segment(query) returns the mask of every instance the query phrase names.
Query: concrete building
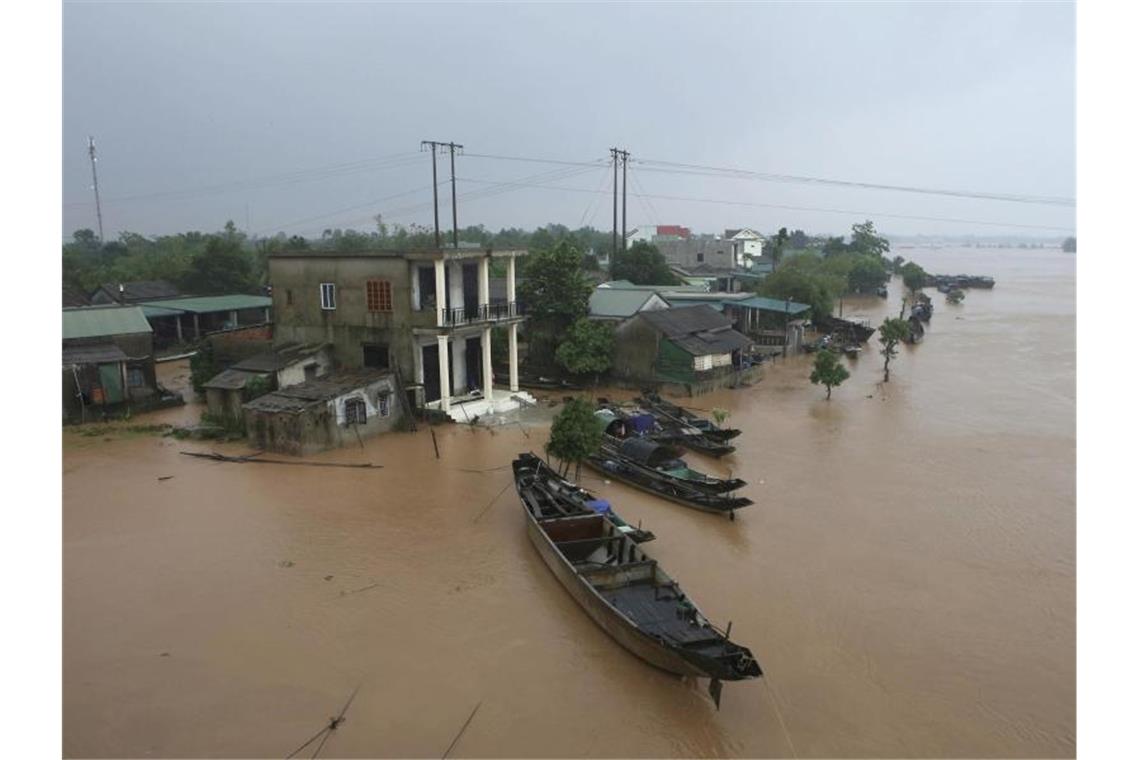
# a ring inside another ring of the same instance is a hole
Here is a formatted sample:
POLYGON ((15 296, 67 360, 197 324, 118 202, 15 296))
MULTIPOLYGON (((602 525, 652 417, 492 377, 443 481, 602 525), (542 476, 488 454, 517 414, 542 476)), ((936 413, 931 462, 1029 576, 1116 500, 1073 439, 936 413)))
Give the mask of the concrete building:
POLYGON ((275 342, 329 343, 339 368, 391 369, 415 406, 441 410, 460 420, 513 408, 519 405, 518 366, 518 330, 523 318, 516 296, 516 260, 525 250, 442 250, 424 251, 286 251, 269 256, 275 323, 275 342), (495 391, 491 357, 492 327, 506 327, 508 347, 508 391, 495 391), (505 301, 491 302, 489 266, 494 259, 506 263, 505 301))
POLYGON ((708 305, 702 305, 642 312, 616 328, 614 377, 623 383, 636 385, 672 386, 693 395, 721 387, 728 387, 753 378, 753 369, 750 359, 752 341, 746 336, 732 329, 732 321, 708 305))
POLYGON ((305 455, 351 443, 391 430, 401 423, 405 416, 393 373, 384 370, 359 369, 339 372, 266 394, 245 404, 243 408, 248 443, 259 449, 295 455, 305 455))
MULTIPOLYGON (((63 373, 63 416, 64 420, 81 421, 117 415, 133 409, 151 408, 162 403, 164 394, 155 377, 152 331, 140 307, 112 305, 63 309, 62 369, 63 373)), ((182 403, 180 398, 170 398, 172 403, 182 403)))

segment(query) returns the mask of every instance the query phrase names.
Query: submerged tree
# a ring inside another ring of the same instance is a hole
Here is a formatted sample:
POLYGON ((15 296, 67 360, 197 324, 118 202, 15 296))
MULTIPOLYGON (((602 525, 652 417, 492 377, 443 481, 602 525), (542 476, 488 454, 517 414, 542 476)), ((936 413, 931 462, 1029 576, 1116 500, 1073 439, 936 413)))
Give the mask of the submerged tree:
POLYGON ((611 368, 613 361, 614 337, 613 329, 609 324, 584 317, 579 319, 573 324, 555 353, 555 362, 572 374, 593 374, 596 382, 600 374, 611 368))
POLYGON ((903 280, 905 286, 914 294, 921 290, 926 285, 927 274, 921 266, 914 262, 908 262, 901 267, 901 273, 903 280))
POLYGON ((884 365, 884 382, 889 382, 890 376, 889 363, 897 354, 898 344, 908 338, 910 334, 910 326, 906 320, 899 318, 885 318, 879 329, 879 341, 882 346, 880 353, 885 358, 884 365))
POLYGON ((603 435, 603 426, 594 414, 592 405, 582 399, 574 398, 566 402, 562 410, 555 418, 551 427, 550 438, 545 447, 546 454, 562 461, 561 475, 568 473, 570 463, 575 463, 575 479, 578 478, 581 462, 596 451, 601 444, 603 435))
POLYGON ((840 363, 837 355, 826 348, 819 351, 816 355, 813 370, 810 376, 811 384, 823 384, 827 390, 827 401, 831 398, 832 388, 837 386, 850 377, 849 371, 840 363))

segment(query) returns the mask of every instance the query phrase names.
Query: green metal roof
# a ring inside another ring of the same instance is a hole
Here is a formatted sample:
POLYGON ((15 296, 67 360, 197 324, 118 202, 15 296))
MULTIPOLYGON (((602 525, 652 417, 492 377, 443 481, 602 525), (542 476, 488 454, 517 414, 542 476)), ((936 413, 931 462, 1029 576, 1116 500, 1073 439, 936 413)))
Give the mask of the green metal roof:
POLYGON ((147 316, 165 316, 180 313, 206 313, 268 307, 272 306, 272 298, 267 296, 245 295, 237 294, 235 295, 225 295, 178 298, 141 302, 140 305, 149 310, 147 316))
POLYGON ((140 307, 136 306, 115 306, 102 307, 98 306, 63 309, 63 340, 139 333, 151 333, 152 329, 140 307))
POLYGON ((791 314, 794 315, 810 309, 810 305, 795 302, 769 298, 760 296, 755 296, 741 301, 734 302, 734 304, 760 310, 791 314))
POLYGON ((591 294, 589 300, 589 312, 592 317, 630 317, 639 311, 655 295, 652 291, 605 288, 596 288, 591 294))

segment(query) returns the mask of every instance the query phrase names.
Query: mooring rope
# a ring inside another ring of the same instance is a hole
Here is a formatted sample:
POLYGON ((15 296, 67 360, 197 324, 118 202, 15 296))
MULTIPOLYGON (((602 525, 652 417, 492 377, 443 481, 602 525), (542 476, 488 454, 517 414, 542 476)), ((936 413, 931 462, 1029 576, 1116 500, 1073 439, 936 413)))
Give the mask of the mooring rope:
POLYGON ((783 718, 774 690, 768 677, 766 675, 763 679, 771 700, 781 728, 786 742, 791 750, 793 758, 799 758, 783 718))

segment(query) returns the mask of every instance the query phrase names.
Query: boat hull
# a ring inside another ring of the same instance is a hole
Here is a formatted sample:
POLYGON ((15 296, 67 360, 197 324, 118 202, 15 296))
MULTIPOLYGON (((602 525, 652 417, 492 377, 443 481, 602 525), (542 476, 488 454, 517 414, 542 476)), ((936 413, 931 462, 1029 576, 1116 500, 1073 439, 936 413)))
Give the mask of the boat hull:
POLYGON ((713 677, 710 673, 690 662, 651 636, 637 629, 631 621, 614 608, 584 579, 574 569, 553 544, 534 518, 528 512, 527 517, 528 538, 546 565, 565 589, 594 621, 601 628, 626 649, 655 667, 677 675, 686 676, 713 677))
MULTIPOLYGON (((653 488, 621 472, 608 469, 593 458, 588 458, 582 462, 592 470, 645 492, 692 509, 715 514, 730 514, 736 510, 751 505, 751 500, 743 499, 741 503, 736 506, 715 506, 703 504, 653 488)), ((716 495, 710 494, 705 494, 711 497, 716 495)))

